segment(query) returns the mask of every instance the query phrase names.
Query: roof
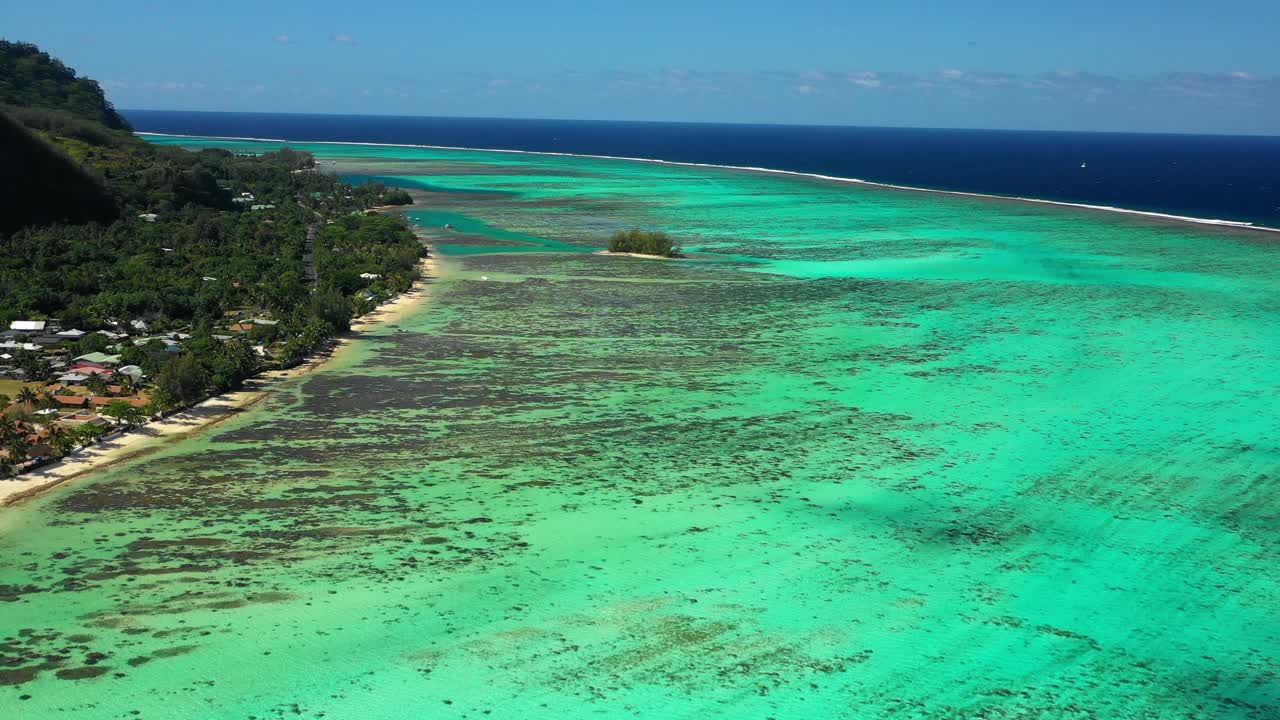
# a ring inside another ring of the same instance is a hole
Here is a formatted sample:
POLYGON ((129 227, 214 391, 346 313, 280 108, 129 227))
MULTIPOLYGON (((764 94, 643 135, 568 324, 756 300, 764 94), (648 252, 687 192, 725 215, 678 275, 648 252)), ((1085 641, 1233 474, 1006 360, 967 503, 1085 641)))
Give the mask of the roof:
POLYGON ((140 367, 136 365, 126 365, 116 369, 121 374, 135 378, 141 377, 144 373, 140 367))
POLYGON ((83 407, 88 399, 83 396, 59 395, 53 395, 56 401, 63 405, 73 407, 83 407))
POLYGON ((73 329, 65 330, 57 333, 58 336, 63 337, 80 337, 88 333, 82 330, 77 329, 73 329))
POLYGON ((87 380, 88 376, 83 374, 73 372, 62 375, 57 379, 61 382, 66 383, 82 382, 87 380))
POLYGON ((252 330, 254 326, 253 323, 237 323, 228 327, 228 330, 234 332, 246 332, 252 330))
POLYGON ((94 352, 74 358, 75 361, 81 361, 91 363, 106 365, 111 365, 118 364, 120 360, 120 355, 109 355, 99 352, 94 352))
POLYGON ((90 365, 76 365, 71 368, 71 372, 86 375, 110 375, 112 370, 102 367, 97 367, 90 365))
POLYGON ((44 331, 46 322, 42 320, 17 320, 11 322, 9 327, 12 330, 27 332, 38 331, 44 331))

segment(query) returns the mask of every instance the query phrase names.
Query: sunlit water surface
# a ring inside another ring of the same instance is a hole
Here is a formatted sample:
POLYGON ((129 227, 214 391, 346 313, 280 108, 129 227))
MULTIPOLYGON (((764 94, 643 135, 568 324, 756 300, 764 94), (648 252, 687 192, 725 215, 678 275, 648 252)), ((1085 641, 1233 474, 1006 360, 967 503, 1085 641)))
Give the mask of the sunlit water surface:
POLYGON ((1274 236, 1017 203, 885 190, 769 174, 537 155, 305 144, 348 176, 375 175, 430 192, 411 218, 432 230, 447 261, 423 309, 360 339, 336 361, 212 430, 0 514, 0 716, 24 718, 563 718, 596 717, 869 718, 1275 718, 1280 711, 1280 423, 1280 246, 1274 236), (690 259, 663 261, 592 255, 612 230, 633 226, 662 228, 682 239, 690 259))

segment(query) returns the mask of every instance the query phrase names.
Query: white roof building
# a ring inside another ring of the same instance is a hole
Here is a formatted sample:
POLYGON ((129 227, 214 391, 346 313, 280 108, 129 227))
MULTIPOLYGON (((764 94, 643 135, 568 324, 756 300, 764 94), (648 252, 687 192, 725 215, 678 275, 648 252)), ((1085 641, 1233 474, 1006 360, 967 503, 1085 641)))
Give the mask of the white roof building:
POLYGON ((136 380, 144 374, 141 368, 136 365, 126 365, 117 369, 120 374, 128 376, 136 380))
POLYGON ((45 330, 46 322, 42 320, 15 320, 10 323, 10 329, 22 332, 39 332, 45 330))
POLYGON ((78 338, 88 333, 87 332, 79 329, 69 329, 57 333, 58 336, 63 337, 78 338))
POLYGON ((0 348, 11 349, 20 349, 30 351, 37 351, 41 350, 41 346, 34 343, 20 343, 11 340, 0 343, 0 348))

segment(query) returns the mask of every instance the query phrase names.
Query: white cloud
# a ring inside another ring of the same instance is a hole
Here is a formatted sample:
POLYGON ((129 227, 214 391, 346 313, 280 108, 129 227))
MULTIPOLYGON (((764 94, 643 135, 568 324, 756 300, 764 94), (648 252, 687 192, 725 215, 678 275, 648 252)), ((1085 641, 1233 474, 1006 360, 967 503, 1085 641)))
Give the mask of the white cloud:
POLYGON ((291 44, 293 39, 287 34, 278 34, 273 36, 273 41, 279 44, 291 44))
POLYGON ((334 33, 331 37, 331 41, 345 45, 356 45, 356 40, 351 35, 344 33, 334 33))
POLYGON ((848 82, 853 85, 866 88, 878 88, 882 86, 882 81, 877 73, 873 72, 857 72, 851 73, 847 76, 848 82))

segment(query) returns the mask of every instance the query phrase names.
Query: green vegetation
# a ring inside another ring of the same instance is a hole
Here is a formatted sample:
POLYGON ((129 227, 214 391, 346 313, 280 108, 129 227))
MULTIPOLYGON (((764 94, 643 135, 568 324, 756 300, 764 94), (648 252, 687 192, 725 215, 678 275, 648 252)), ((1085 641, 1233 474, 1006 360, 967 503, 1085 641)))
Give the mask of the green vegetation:
POLYGON ((128 130, 129 126, 126 120, 116 112, 96 81, 76 76, 75 71, 31 44, 0 40, 0 105, 22 108, 45 108, 96 123, 113 130, 128 130))
POLYGON ((680 255, 681 249, 676 247, 671 237, 662 232, 631 229, 616 232, 610 239, 608 247, 609 252, 632 253, 665 257, 676 257, 680 255))
POLYGON ((383 200, 386 205, 409 205, 414 202, 412 196, 404 189, 397 188, 386 191, 383 200))
MULTIPOLYGON (((4 181, 5 212, 0 213, 0 331, 15 319, 57 319, 59 327, 90 332, 38 350, 19 349, 4 363, 12 376, 33 380, 51 380, 76 358, 91 353, 120 354, 122 365, 138 365, 158 408, 188 405, 214 393, 235 388, 265 367, 293 364, 348 327, 354 314, 412 286, 425 250, 401 218, 364 214, 371 207, 412 202, 407 193, 372 183, 352 186, 317 171, 311 154, 287 148, 251 157, 214 149, 197 152, 149 144, 134 137, 96 85, 30 45, 0 41, 0 144, 22 170, 4 181), (91 331, 128 332, 129 339, 91 331)), ((123 401, 102 414, 136 421, 136 408, 123 401)), ((85 385, 94 395, 106 392, 108 381, 95 374, 85 385)), ((132 380, 116 372, 109 384, 134 389, 132 380)))

